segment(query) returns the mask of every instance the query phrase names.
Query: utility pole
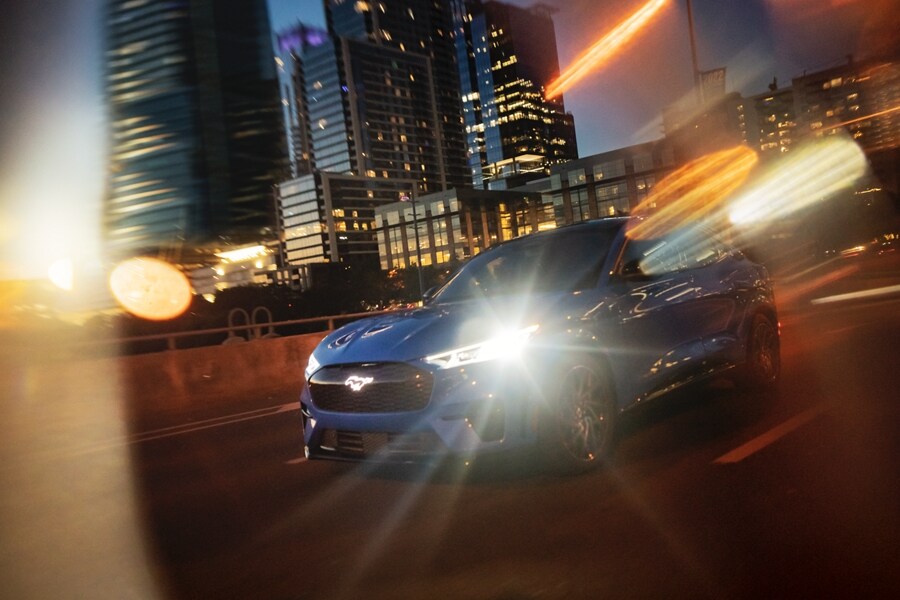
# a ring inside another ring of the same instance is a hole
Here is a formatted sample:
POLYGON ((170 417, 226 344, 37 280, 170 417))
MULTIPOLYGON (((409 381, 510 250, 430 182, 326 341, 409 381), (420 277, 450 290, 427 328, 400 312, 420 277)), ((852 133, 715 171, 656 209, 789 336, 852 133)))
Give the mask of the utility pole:
POLYGON ((692 4, 691 0, 686 0, 687 4, 687 12, 692 64, 695 93, 698 104, 702 104, 702 99, 700 83, 700 74, 698 62, 693 17, 692 4))

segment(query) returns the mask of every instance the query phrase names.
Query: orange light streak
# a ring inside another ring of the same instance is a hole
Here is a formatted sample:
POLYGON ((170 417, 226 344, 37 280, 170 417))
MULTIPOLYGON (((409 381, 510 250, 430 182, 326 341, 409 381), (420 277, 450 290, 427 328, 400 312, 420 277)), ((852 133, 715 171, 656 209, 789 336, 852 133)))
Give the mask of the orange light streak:
POLYGON ((611 57, 619 49, 632 39, 669 0, 651 0, 595 43, 554 81, 548 87, 546 91, 547 98, 552 98, 561 94, 572 87, 576 83, 611 57))
POLYGON ((824 129, 832 130, 847 126, 856 123, 900 111, 900 106, 895 106, 895 107, 871 114, 829 126, 824 129))
POLYGON ((666 177, 653 188, 652 193, 635 208, 634 214, 645 217, 629 229, 628 236, 634 239, 648 239, 660 236, 686 225, 720 217, 725 200, 744 182, 757 162, 757 153, 744 146, 739 146, 704 156, 689 163, 666 177))

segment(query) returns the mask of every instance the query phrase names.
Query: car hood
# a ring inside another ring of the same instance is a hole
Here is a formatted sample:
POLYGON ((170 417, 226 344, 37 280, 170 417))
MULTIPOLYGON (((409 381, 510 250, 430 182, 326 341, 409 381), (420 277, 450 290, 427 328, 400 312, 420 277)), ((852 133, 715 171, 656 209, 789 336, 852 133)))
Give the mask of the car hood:
POLYGON ((340 328, 327 336, 313 352, 320 365, 354 364, 374 362, 412 361, 431 355, 483 342, 500 332, 520 329, 545 322, 549 319, 564 319, 585 314, 585 299, 566 294, 533 296, 526 300, 519 297, 496 298, 489 301, 477 301, 425 306, 417 309, 393 312, 356 321, 340 328))

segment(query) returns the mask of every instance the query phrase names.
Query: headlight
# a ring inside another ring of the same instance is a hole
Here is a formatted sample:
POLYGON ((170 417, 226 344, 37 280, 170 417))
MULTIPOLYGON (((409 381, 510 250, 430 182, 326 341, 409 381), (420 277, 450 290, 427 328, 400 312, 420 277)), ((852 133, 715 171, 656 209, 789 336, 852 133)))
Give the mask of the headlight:
POLYGON ((310 354, 309 360, 305 370, 305 378, 308 379, 320 366, 320 364, 315 357, 314 354, 310 354))
POLYGON ((480 343, 425 357, 425 361, 443 368, 451 368, 463 366, 474 363, 495 360, 508 360, 520 356, 526 342, 531 335, 538 329, 537 324, 524 329, 504 332, 480 343))

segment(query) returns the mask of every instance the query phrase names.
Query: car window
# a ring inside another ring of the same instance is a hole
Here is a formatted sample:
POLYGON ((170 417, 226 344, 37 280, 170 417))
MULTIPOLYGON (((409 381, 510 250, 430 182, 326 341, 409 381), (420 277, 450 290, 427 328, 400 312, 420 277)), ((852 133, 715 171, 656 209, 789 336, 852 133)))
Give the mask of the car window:
POLYGON ((684 253, 686 268, 699 268, 716 262, 726 251, 723 243, 710 232, 703 229, 697 228, 691 230, 683 235, 680 241, 684 253))
POLYGON ((724 246, 712 233, 700 228, 689 228, 675 231, 667 235, 649 239, 627 239, 620 261, 619 272, 624 275, 633 275, 656 276, 701 267, 716 262, 726 250, 724 246))
POLYGON ((601 271, 619 227, 602 227, 580 228, 523 238, 484 252, 473 258, 434 298, 436 302, 452 302, 481 297, 539 292, 568 292, 595 287, 599 282, 601 271))
POLYGON ((624 275, 633 275, 656 276, 678 271, 685 269, 686 265, 683 259, 678 246, 672 238, 667 236, 650 239, 627 239, 622 255, 620 273, 624 275))

